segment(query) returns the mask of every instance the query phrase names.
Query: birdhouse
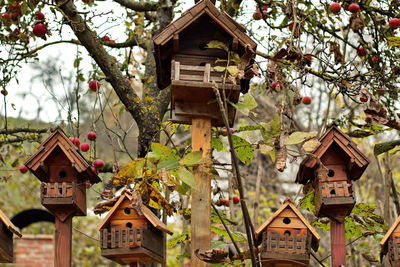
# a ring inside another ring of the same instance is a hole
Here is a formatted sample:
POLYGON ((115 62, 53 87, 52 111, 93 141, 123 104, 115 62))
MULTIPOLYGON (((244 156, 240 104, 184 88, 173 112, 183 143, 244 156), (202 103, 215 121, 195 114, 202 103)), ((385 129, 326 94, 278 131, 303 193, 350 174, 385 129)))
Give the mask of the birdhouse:
POLYGON ((151 210, 141 203, 140 195, 135 192, 131 192, 124 190, 113 207, 98 227, 100 234, 100 239, 102 256, 121 264, 139 264, 162 263, 164 260, 164 253, 165 249, 163 240, 165 233, 173 234, 167 227, 151 210), (136 205, 131 204, 136 200, 140 199, 140 203, 136 205))
POLYGON ((13 261, 13 236, 23 237, 22 236, 22 235, 19 231, 6 216, 0 209, 0 263, 12 263, 13 261))
POLYGON ((94 184, 101 181, 97 174, 92 170, 90 165, 80 153, 73 143, 69 139, 62 130, 58 128, 42 143, 38 151, 27 160, 25 164, 32 173, 42 182, 41 189, 41 203, 55 215, 65 217, 72 214, 78 216, 82 216, 86 215, 86 183, 94 184))
POLYGON ((398 217, 394 224, 393 224, 380 243, 381 247, 381 256, 386 255, 390 258, 389 259, 391 266, 396 266, 396 267, 400 266, 400 217, 398 217))
POLYGON ((311 183, 315 190, 315 198, 316 212, 317 216, 324 216, 331 217, 331 215, 346 216, 350 213, 355 204, 354 194, 352 185, 354 181, 359 179, 369 164, 369 160, 357 147, 353 141, 336 126, 333 124, 319 140, 320 144, 311 155, 306 158, 301 164, 296 180, 297 183, 306 184, 311 183))
MULTIPOLYGON (((224 88, 227 99, 233 103, 238 103, 240 92, 247 93, 249 86, 249 82, 252 75, 248 76, 250 70, 253 65, 256 47, 256 43, 247 35, 244 27, 236 22, 227 14, 218 10, 210 0, 202 0, 185 12, 176 20, 170 24, 159 34, 154 39, 154 44, 158 86, 163 89, 171 85, 171 98, 172 118, 174 122, 190 124, 193 117, 207 117, 211 118, 214 126, 224 126, 213 88, 213 84, 220 89, 224 88), (214 66, 227 66, 228 50, 235 52, 241 59, 240 63, 244 70, 244 77, 236 82, 230 79, 224 79, 224 73, 217 71, 214 66), (212 41, 218 41, 226 45, 227 49, 208 48, 207 45, 212 41)), ((233 124, 235 113, 234 107, 229 105, 227 112, 229 123, 233 124)))
POLYGON ((308 266, 310 258, 311 249, 317 252, 320 238, 318 234, 295 206, 293 202, 288 198, 281 207, 265 222, 257 229, 256 236, 259 243, 261 243, 261 256, 262 266, 267 266, 271 267, 278 266, 308 266))

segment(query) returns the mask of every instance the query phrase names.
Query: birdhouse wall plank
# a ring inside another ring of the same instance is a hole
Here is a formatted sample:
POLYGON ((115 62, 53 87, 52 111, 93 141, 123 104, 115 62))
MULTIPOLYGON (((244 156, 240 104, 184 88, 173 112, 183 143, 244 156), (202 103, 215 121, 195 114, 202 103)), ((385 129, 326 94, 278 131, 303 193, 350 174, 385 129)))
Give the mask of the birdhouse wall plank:
POLYGON ((7 263, 11 263, 13 260, 13 236, 12 232, 7 229, 4 224, 0 226, 0 262, 7 263))

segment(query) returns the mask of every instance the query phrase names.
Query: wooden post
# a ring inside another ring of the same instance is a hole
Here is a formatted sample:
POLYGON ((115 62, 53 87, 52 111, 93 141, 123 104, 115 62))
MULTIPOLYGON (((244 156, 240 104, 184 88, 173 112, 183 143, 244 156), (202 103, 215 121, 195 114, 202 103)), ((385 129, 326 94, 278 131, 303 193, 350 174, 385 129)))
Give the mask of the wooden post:
POLYGON ((330 228, 331 236, 331 247, 332 263, 332 267, 336 267, 345 266, 346 264, 346 253, 345 234, 345 230, 344 217, 333 217, 335 218, 330 218, 331 230, 330 228))
POLYGON ((71 267, 71 260, 72 238, 72 223, 73 215, 69 215, 64 221, 60 220, 56 215, 55 218, 55 228, 56 226, 55 235, 55 267, 71 267))
POLYGON ((203 161, 204 163, 194 169, 194 176, 196 183, 196 187, 192 189, 191 214, 191 266, 202 267, 210 266, 208 264, 198 259, 194 253, 196 249, 210 249, 211 238, 210 233, 211 223, 210 219, 211 211, 211 151, 211 118, 192 118, 192 151, 203 151, 203 161))

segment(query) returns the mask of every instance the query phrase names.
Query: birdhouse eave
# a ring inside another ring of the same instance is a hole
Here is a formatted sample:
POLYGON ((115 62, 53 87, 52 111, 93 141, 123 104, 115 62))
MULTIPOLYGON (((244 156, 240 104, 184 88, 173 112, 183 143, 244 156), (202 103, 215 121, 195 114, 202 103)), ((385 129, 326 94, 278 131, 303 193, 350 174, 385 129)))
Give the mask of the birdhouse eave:
POLYGON ((381 247, 385 247, 387 244, 387 242, 397 227, 400 223, 400 215, 396 220, 395 222, 390 228, 383 238, 380 243, 381 247))
POLYGON ((20 237, 22 237, 22 235, 20 231, 18 229, 9 219, 0 209, 0 220, 13 235, 20 237))

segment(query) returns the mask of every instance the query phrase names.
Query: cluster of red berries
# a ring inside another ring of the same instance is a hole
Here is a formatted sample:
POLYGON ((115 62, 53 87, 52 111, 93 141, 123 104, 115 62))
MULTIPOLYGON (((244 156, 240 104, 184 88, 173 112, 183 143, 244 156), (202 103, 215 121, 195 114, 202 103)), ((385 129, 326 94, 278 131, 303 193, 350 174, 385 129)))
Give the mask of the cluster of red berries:
POLYGON ((257 8, 255 12, 253 14, 253 18, 254 20, 258 20, 265 19, 269 17, 268 10, 269 9, 265 6, 262 6, 261 11, 260 8, 257 8))

